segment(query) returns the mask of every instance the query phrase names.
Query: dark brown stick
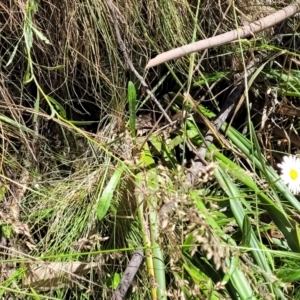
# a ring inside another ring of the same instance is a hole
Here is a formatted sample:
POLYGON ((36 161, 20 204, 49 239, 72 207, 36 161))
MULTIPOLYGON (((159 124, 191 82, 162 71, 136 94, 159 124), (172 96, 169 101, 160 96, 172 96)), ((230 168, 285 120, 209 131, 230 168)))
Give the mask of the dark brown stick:
POLYGON ((112 298, 112 300, 121 300, 125 297, 126 293, 132 282, 134 277, 138 270, 140 265, 142 262, 144 255, 144 254, 143 250, 136 250, 133 255, 129 263, 117 288, 114 292, 112 298))

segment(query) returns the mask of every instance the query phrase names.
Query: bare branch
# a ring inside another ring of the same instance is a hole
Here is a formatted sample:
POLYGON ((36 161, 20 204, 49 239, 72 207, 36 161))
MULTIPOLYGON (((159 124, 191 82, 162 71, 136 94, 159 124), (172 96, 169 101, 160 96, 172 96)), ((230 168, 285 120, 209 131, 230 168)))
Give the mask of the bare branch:
POLYGON ((160 54, 155 57, 156 58, 150 60, 146 66, 146 69, 156 66, 170 60, 174 59, 199 51, 206 49, 212 48, 217 46, 226 44, 255 34, 279 23, 299 12, 299 4, 292 4, 268 16, 244 26, 226 33, 203 40, 179 47, 160 54))

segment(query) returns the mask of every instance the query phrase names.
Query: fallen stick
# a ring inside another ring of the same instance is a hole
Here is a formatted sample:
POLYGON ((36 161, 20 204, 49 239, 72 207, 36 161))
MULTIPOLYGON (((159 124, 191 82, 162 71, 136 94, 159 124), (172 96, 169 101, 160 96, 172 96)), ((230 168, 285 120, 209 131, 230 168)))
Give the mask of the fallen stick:
POLYGON ((247 37, 264 30, 277 24, 299 12, 299 4, 292 4, 266 17, 260 19, 249 24, 223 34, 199 41, 170 50, 162 53, 158 55, 154 58, 150 60, 146 66, 146 69, 153 67, 168 61, 174 59, 199 51, 230 43, 231 42, 247 37))
POLYGON ((144 253, 143 250, 136 250, 133 255, 127 267, 117 288, 114 292, 112 296, 112 300, 120 300, 124 299, 125 296, 128 289, 132 283, 133 279, 139 268, 140 264, 141 264, 144 257, 144 253))

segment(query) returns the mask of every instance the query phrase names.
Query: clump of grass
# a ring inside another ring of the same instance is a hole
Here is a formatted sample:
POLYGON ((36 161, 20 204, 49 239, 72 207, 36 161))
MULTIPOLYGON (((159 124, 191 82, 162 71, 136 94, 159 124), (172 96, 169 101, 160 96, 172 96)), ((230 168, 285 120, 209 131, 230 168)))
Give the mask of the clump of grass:
MULTIPOLYGON (((170 62, 165 66, 144 73, 144 67, 148 59, 163 51, 233 29, 244 22, 244 17, 253 18, 283 5, 282 1, 273 1, 271 9, 265 1, 254 1, 246 6, 238 0, 234 5, 214 1, 205 3, 186 1, 115 1, 119 27, 129 55, 135 67, 144 77, 170 115, 182 110, 188 110, 188 120, 183 119, 184 126, 171 130, 158 120, 159 114, 127 67, 115 36, 115 30, 107 3, 92 0, 62 2, 29 0, 24 2, 3 1, 0 12, 4 25, 0 34, 2 55, 0 88, 2 100, 0 119, 1 147, 1 246, 2 272, 1 297, 63 299, 100 297, 108 300, 119 282, 133 251, 138 247, 145 249, 147 265, 141 267, 128 297, 138 299, 172 298, 223 299, 287 298, 297 294, 298 273, 286 274, 298 259, 299 245, 297 215, 300 209, 297 201, 279 181, 276 173, 261 154, 261 146, 250 121, 255 110, 260 111, 259 101, 271 94, 266 91, 265 82, 278 92, 278 102, 287 101, 290 108, 298 103, 297 56, 291 36, 286 36, 282 44, 272 37, 272 30, 247 42, 217 48, 170 62), (239 71, 245 69, 245 60, 251 59, 254 54, 268 62, 262 64, 250 91, 246 91, 247 97, 260 91, 255 101, 239 114, 228 131, 226 148, 221 150, 217 142, 208 149, 206 161, 218 163, 213 174, 202 174, 197 186, 187 187, 183 185, 190 163, 184 163, 202 142, 207 128, 194 117, 184 100, 186 89, 194 99, 211 100, 202 103, 201 112, 211 119, 217 113, 234 79, 233 69, 239 71), (135 125, 137 115, 141 118, 147 114, 157 127, 147 136, 137 137, 135 125), (269 229, 275 227, 283 233, 280 240, 268 235, 269 229), (273 222, 268 224, 261 219, 261 213, 267 213, 273 222), (273 68, 268 70, 269 55, 273 57, 273 68), (72 268, 71 263, 81 267, 81 272, 72 268), (288 290, 288 284, 294 284, 295 292, 288 290), (51 281, 50 274, 56 275, 58 282, 51 281), (45 274, 38 273, 38 269, 46 270, 45 274), (288 51, 284 43, 291 43, 288 51), (125 127, 129 118, 129 130, 125 127), (249 122, 244 124, 246 114, 249 122), (237 130, 244 130, 244 136, 237 130)), ((276 110, 268 112, 267 117, 281 124, 281 130, 298 126, 298 115, 279 117, 276 110)), ((286 147, 276 147, 274 139, 268 139, 263 149, 265 153, 286 152, 286 147)), ((294 30, 293 20, 283 26, 276 31, 294 30)), ((288 148, 297 153, 297 143, 288 148)), ((265 138, 269 132, 260 130, 265 138)))

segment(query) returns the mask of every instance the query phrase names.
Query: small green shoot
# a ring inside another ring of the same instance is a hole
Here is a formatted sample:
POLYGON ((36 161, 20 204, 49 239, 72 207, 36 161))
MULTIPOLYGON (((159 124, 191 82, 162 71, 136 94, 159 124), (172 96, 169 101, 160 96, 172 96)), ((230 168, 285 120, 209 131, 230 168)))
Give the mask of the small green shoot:
POLYGON ((136 104, 137 96, 135 86, 133 82, 129 81, 128 84, 127 94, 128 94, 129 113, 129 126, 132 138, 135 138, 136 136, 136 104))

